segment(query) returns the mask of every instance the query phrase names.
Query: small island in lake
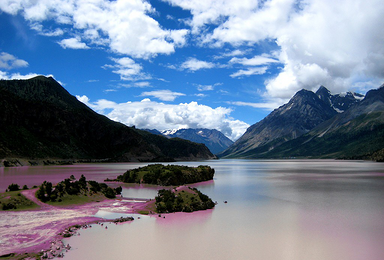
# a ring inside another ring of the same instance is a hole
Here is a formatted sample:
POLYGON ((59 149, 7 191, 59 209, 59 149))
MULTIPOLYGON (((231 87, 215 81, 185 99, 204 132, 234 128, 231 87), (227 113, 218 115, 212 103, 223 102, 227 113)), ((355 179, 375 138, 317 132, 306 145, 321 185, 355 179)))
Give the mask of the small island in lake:
POLYGON ((151 164, 147 166, 129 170, 122 175, 117 176, 116 180, 111 180, 107 179, 104 181, 117 181, 127 183, 141 183, 158 185, 163 186, 175 186, 212 180, 215 172, 214 169, 209 166, 203 166, 193 167, 174 165, 151 164))
POLYGON ((212 209, 216 204, 206 195, 195 188, 188 187, 182 185, 212 180, 215 172, 215 170, 209 166, 187 167, 189 166, 171 165, 153 164, 148 166, 132 169, 127 171, 122 175, 117 176, 115 180, 106 179, 105 181, 115 181, 127 183, 141 183, 158 185, 163 186, 180 186, 173 189, 164 189, 160 190, 154 201, 148 202, 147 206, 139 212, 143 214, 158 213, 187 212, 191 212, 201 210, 212 209))
POLYGON ((158 195, 155 199, 156 211, 158 213, 186 212, 191 212, 201 210, 212 209, 216 204, 206 195, 201 192, 195 188, 184 186, 180 186, 176 188, 171 190, 162 189, 164 190, 159 190, 158 195))

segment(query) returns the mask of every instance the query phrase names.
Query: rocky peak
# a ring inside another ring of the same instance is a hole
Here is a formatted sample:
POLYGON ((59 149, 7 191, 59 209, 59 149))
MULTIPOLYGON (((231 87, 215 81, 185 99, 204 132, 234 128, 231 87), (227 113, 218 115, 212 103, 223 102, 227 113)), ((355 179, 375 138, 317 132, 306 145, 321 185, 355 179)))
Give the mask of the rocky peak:
POLYGON ((367 102, 367 100, 371 102, 373 101, 380 100, 384 102, 384 83, 380 88, 373 90, 368 91, 364 99, 365 102, 367 102))
POLYGON ((329 105, 332 106, 331 98, 332 96, 331 92, 325 87, 324 86, 320 86, 320 88, 316 91, 316 95, 324 102, 329 105))
POLYGON ((345 111, 351 107, 353 105, 359 102, 363 99, 364 95, 357 93, 349 92, 338 94, 332 95, 330 91, 325 87, 324 86, 320 86, 320 88, 316 91, 316 95, 325 103, 334 109, 336 112, 341 113, 345 111))

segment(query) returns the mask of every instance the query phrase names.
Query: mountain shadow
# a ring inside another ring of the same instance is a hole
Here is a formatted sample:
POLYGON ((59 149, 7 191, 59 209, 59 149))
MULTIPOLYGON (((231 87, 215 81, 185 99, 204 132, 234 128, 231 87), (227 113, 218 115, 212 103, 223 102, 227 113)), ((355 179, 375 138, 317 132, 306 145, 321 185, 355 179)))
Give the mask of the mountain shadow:
POLYGON ((39 76, 28 80, 0 80, 0 158, 10 157, 36 159, 48 158, 59 159, 90 159, 114 161, 197 160, 216 158, 206 146, 179 139, 174 140, 148 133, 111 120, 106 117, 95 112, 66 91, 60 84, 50 77, 39 76))

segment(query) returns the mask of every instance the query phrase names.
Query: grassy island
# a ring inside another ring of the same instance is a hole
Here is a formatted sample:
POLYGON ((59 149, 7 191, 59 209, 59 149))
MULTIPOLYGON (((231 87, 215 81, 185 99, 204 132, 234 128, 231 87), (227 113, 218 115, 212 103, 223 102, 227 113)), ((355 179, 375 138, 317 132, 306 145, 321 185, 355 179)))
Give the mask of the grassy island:
POLYGON ((114 189, 108 186, 104 183, 100 183, 91 180, 87 181, 83 175, 77 180, 72 174, 70 177, 54 185, 50 182, 44 181, 38 188, 35 194, 35 199, 24 196, 22 192, 30 190, 25 184, 22 190, 21 190, 18 184, 14 184, 12 183, 4 193, 0 193, 0 210, 30 210, 40 208, 33 200, 57 206, 65 206, 81 204, 103 200, 107 198, 111 199, 116 197, 116 195, 121 194, 122 188, 118 187, 114 189))
MULTIPOLYGON (((206 166, 190 167, 186 166, 172 165, 153 164, 147 166, 134 169, 126 171, 123 175, 119 175, 115 181, 118 181, 126 183, 142 183, 158 185, 165 186, 177 186, 186 184, 212 180, 215 172, 210 166, 206 166)), ((107 179, 106 181, 112 181, 107 179)))
POLYGON ((60 182, 55 186, 52 185, 52 183, 44 181, 40 186, 36 193, 36 197, 41 201, 50 204, 57 205, 80 204, 104 199, 107 198, 115 198, 117 194, 120 194, 123 188, 119 187, 114 189, 108 186, 104 183, 100 183, 91 180, 87 181, 83 174, 77 181, 73 175, 71 177, 60 182))
POLYGON ((166 190, 164 189, 159 191, 155 199, 156 211, 158 213, 186 212, 190 212, 202 210, 211 209, 215 206, 215 203, 206 195, 201 192, 195 188, 185 186, 181 186, 171 190, 166 190))

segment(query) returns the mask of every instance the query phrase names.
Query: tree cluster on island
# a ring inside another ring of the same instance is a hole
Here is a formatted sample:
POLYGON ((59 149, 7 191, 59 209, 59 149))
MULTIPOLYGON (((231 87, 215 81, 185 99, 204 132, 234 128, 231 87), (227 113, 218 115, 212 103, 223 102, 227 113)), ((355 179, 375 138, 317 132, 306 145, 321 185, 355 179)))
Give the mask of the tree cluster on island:
POLYGON ((158 213, 186 212, 190 212, 202 210, 211 209, 215 206, 215 203, 206 195, 201 192, 195 188, 183 186, 172 190, 168 190, 164 189, 158 191, 158 196, 155 197, 155 201, 156 211, 158 213))
POLYGON ((36 197, 43 202, 61 202, 65 197, 69 195, 73 195, 80 196, 80 195, 87 196, 91 196, 95 194, 102 193, 105 197, 110 198, 115 198, 117 194, 121 194, 122 188, 120 187, 114 189, 108 186, 104 183, 100 183, 91 180, 87 181, 83 174, 78 180, 72 175, 63 181, 59 182, 56 186, 53 186, 51 182, 44 181, 39 187, 36 193, 36 197))
POLYGON ((116 180, 111 180, 107 179, 106 181, 118 181, 126 183, 141 183, 158 185, 163 186, 175 186, 205 181, 212 180, 215 172, 214 169, 209 166, 203 166, 193 167, 174 165, 151 164, 147 166, 129 170, 124 173, 123 175, 119 175, 116 180))

